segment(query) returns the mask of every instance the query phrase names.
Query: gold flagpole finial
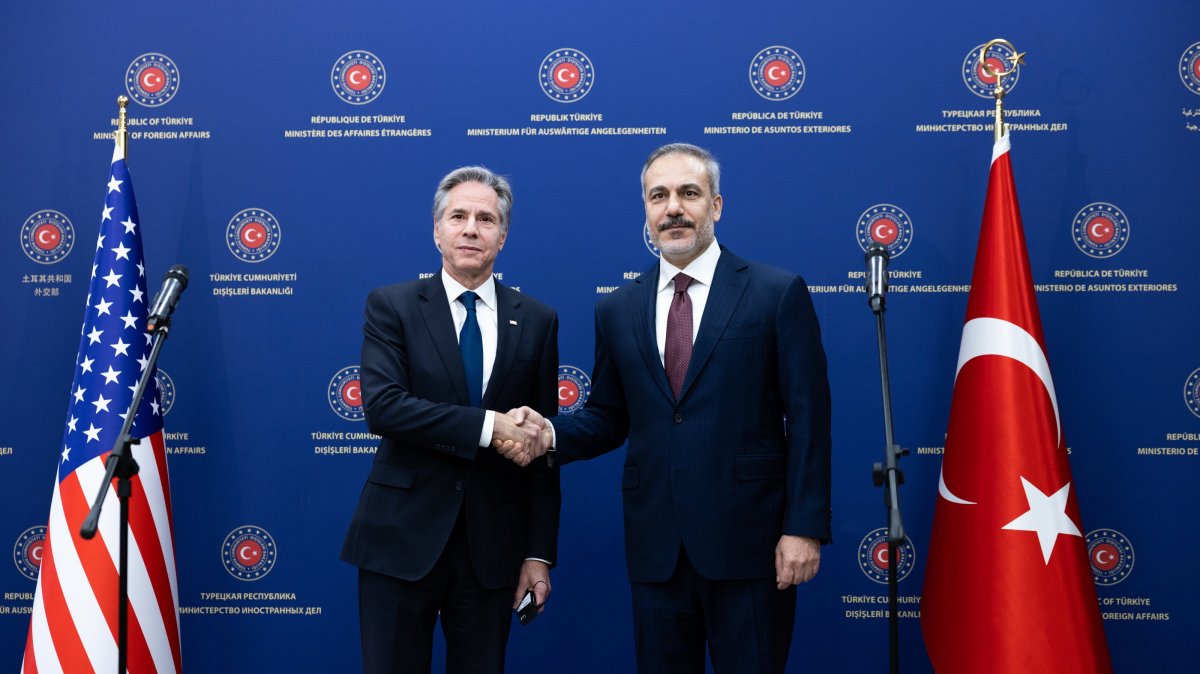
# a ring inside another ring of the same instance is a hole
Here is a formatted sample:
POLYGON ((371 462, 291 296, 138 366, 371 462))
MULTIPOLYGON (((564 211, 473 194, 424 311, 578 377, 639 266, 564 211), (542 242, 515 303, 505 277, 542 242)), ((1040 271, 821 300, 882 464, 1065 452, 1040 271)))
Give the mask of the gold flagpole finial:
POLYGON ((130 99, 126 96, 122 95, 117 98, 119 108, 118 127, 116 133, 116 140, 120 153, 123 158, 128 158, 127 149, 128 134, 127 129, 127 106, 130 99))
POLYGON ((1004 86, 1004 78, 1014 73, 1019 65, 1023 65, 1025 53, 1018 52, 1011 42, 1005 39, 996 38, 989 41, 980 49, 979 62, 981 69, 988 75, 996 78, 996 83, 993 93, 995 100, 994 138, 997 143, 1007 130, 1004 122, 1002 101, 1006 93, 1004 86), (1012 63, 1005 69, 997 70, 987 59, 988 50, 997 45, 1006 47, 1012 55, 1006 58, 1012 63))

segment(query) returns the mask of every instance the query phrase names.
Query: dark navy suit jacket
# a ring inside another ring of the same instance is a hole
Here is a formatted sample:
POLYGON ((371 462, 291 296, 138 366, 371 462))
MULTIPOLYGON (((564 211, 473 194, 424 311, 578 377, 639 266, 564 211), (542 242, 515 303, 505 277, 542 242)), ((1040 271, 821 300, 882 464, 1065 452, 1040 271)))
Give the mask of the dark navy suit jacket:
POLYGON ((632 283, 599 301, 595 311, 596 353, 592 394, 583 410, 554 420, 560 462, 596 457, 629 441, 622 481, 628 573, 632 582, 663 582, 672 576, 682 544, 696 572, 712 580, 774 577, 774 549, 783 533, 830 540, 830 399, 820 329, 805 282, 791 273, 742 259, 722 249, 679 400, 672 393, 658 353, 655 331, 655 300, 659 268, 657 264, 632 283))
POLYGON ((383 437, 345 539, 340 558, 361 568, 406 580, 418 580, 429 573, 445 547, 461 509, 465 508, 467 531, 473 566, 483 586, 495 589, 516 585, 522 561, 531 557, 555 562, 560 501, 558 473, 542 459, 523 470, 491 449, 477 446, 486 408, 503 412, 525 404, 548 416, 557 411, 557 315, 548 306, 496 283, 498 324, 496 359, 481 408, 470 407, 463 366, 448 301, 439 274, 426 279, 375 289, 367 298, 360 375, 368 430, 383 437))

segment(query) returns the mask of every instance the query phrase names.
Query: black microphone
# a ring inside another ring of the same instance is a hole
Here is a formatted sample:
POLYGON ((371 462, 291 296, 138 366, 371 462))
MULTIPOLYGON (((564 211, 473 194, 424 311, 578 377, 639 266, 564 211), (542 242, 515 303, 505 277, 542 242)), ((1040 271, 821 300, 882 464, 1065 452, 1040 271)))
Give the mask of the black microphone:
POLYGON ((148 317, 146 331, 152 333, 169 322, 179 298, 188 285, 188 270, 182 265, 173 265, 163 277, 163 283, 158 293, 151 304, 148 317))
POLYGON ((868 248, 865 255, 865 260, 867 268, 865 287, 868 297, 868 303, 874 313, 881 313, 884 309, 885 297, 887 290, 887 268, 890 257, 886 246, 874 241, 868 248))

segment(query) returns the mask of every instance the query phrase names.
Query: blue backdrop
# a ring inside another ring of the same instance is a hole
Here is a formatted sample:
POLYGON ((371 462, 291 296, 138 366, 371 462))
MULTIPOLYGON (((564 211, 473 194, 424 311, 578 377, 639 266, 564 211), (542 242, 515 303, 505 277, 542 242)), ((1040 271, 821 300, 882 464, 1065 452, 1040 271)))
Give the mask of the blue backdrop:
MULTIPOLYGON (((437 179, 455 166, 478 162, 511 177, 516 195, 512 230, 497 267, 503 281, 558 308, 566 394, 592 370, 593 302, 655 262, 645 242, 637 172, 650 149, 677 139, 707 146, 723 161, 725 209, 717 239, 739 254, 799 272, 809 282, 823 328, 834 402, 834 544, 824 549, 819 578, 801 588, 790 670, 879 672, 887 662, 882 573, 876 549, 885 513, 869 472, 883 444, 873 320, 861 291, 862 231, 891 243, 894 275, 888 314, 898 442, 910 447, 902 498, 912 543, 901 557, 902 665, 913 672, 929 670, 916 616, 957 352, 993 141, 971 51, 996 36, 1029 53, 1006 104, 1014 113, 1013 159, 1045 331, 1112 656, 1118 670, 1189 670, 1185 647, 1200 627, 1197 585, 1186 578, 1198 545, 1187 532, 1200 515, 1200 347, 1194 262, 1200 151, 1200 7, 1191 1, 1058 3, 720 2, 688 3, 189 3, 10 3, 0 10, 6 104, 0 110, 0 228, 9 232, 0 248, 0 333, 0 542, 12 542, 13 562, 0 563, 0 668, 16 669, 23 651, 36 569, 27 560, 46 515, 109 161, 118 94, 131 95, 130 168, 139 196, 149 277, 185 263, 192 277, 161 365, 174 400, 168 414, 184 666, 193 671, 344 671, 359 666, 355 571, 336 556, 375 445, 343 395, 357 365, 363 301, 369 289, 438 270, 429 205, 437 179), (276 546, 273 566, 251 571, 223 558, 224 542, 239 531, 276 546), (46 224, 77 241, 45 249, 33 243, 46 224)), ((560 562, 548 611, 530 627, 514 627, 509 662, 527 672, 632 670, 632 638, 622 549, 618 453, 565 469, 560 562)))

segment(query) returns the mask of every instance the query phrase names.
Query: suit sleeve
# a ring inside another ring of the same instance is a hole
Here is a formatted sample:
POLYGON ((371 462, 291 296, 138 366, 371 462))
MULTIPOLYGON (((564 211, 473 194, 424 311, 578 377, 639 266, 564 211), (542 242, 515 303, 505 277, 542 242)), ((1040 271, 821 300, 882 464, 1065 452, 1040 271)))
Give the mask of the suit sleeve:
POLYGON ((363 329, 364 337, 360 364, 364 412, 370 433, 391 438, 410 446, 422 446, 466 459, 474 459, 485 414, 483 409, 423 399, 411 393, 408 376, 409 346, 402 322, 392 299, 385 289, 377 289, 368 296, 363 329))
MULTIPOLYGON (((561 501, 559 470, 557 466, 551 467, 544 456, 530 465, 530 501, 527 558, 545 559, 553 566, 556 562, 557 540, 561 501)), ((558 348, 558 318, 556 314, 552 314, 538 366, 535 400, 529 402, 539 413, 548 418, 556 414, 558 407, 558 395, 557 372, 559 363, 558 348)))
POLYGON ((828 543, 831 538, 831 432, 831 409, 826 360, 818 322, 808 290, 802 279, 795 277, 787 286, 777 309, 776 322, 778 333, 777 369, 785 407, 787 444, 787 482, 783 534, 812 537, 828 543))
POLYGON ((567 417, 561 417, 555 420, 555 427, 558 458, 564 464, 571 461, 591 459, 620 447, 628 436, 629 418, 623 384, 612 355, 611 343, 607 336, 607 327, 601 305, 597 304, 595 312, 595 360, 592 379, 592 392, 584 408, 567 417))

